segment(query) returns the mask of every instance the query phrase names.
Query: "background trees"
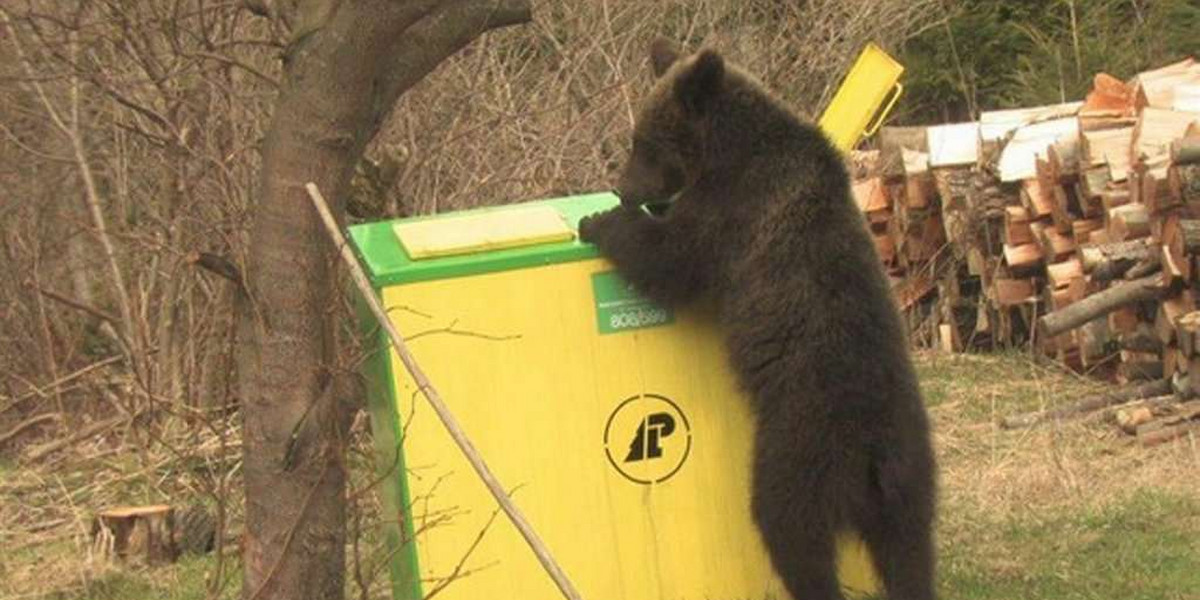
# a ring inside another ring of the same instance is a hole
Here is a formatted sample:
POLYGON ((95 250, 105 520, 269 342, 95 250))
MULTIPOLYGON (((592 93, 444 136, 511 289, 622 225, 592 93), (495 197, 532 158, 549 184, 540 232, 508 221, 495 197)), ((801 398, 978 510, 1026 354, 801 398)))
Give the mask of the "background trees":
MULTIPOLYGON (((326 252, 299 186, 313 179, 357 221, 606 189, 625 149, 636 103, 649 82, 645 46, 657 34, 720 47, 805 113, 818 115, 864 42, 880 42, 910 68, 901 118, 912 123, 966 118, 972 111, 1080 97, 1096 69, 1122 76, 1197 51, 1198 9, 1188 0, 1086 0, 994 3, 971 0, 534 0, 529 24, 482 33, 524 19, 520 3, 495 0, 364 2, 288 0, 2 0, 0 12, 0 452, 29 469, 0 483, 20 492, 25 502, 0 504, 0 520, 27 542, 85 537, 76 525, 91 509, 112 501, 193 501, 212 507, 227 545, 248 531, 249 593, 274 576, 308 586, 298 566, 276 560, 285 548, 339 563, 341 506, 350 509, 351 587, 365 594, 381 580, 369 533, 377 519, 365 471, 349 470, 351 491, 343 493, 345 443, 354 466, 365 423, 356 414, 354 376, 358 362, 326 252), (332 515, 333 531, 301 527, 314 513, 332 515), (45 473, 64 474, 72 483, 49 485, 45 473), (239 405, 265 409, 247 413, 244 429, 239 405)), ((207 581, 213 595, 235 588, 236 573, 219 562, 207 581)), ((87 573, 71 570, 63 585, 89 585, 87 573)), ((334 594, 342 581, 322 576, 324 594, 334 594)))

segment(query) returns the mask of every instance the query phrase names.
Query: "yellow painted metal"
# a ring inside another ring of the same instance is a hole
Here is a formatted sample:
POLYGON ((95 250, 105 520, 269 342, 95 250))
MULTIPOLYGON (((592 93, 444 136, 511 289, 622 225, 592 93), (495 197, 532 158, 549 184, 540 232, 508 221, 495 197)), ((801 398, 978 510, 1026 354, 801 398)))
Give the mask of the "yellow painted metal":
POLYGON ((556 209, 550 206, 517 207, 500 211, 472 212, 445 218, 398 222, 392 228, 409 256, 415 260, 437 257, 476 253, 573 239, 574 233, 556 209))
POLYGON ((862 137, 872 135, 882 123, 902 93, 903 86, 897 81, 905 68, 875 44, 868 44, 856 61, 819 121, 820 126, 838 148, 844 152, 852 150, 862 137))
MULTIPOLYGON (((752 427, 748 406, 727 367, 721 342, 704 307, 677 313, 668 325, 604 333, 598 325, 593 275, 613 270, 605 259, 586 260, 384 287, 382 298, 416 356, 487 461, 586 598, 609 600, 687 600, 788 597, 771 569, 749 511, 752 427), (660 413, 670 413, 674 426, 657 440, 660 466, 627 459, 656 445, 636 436, 660 413)), ((424 596, 436 589, 443 600, 495 598, 558 600, 558 593, 428 408, 392 352, 395 397, 403 446, 409 508, 424 596)), ((839 563, 843 585, 853 597, 878 589, 866 552, 858 541, 843 541, 839 563)))

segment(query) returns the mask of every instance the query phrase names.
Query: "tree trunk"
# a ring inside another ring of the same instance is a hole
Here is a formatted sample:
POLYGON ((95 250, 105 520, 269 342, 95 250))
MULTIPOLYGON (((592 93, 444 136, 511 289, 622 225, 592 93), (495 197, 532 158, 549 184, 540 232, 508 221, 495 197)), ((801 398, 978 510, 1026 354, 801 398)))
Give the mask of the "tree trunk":
POLYGON ((324 238, 320 221, 310 205, 303 185, 311 180, 326 191, 339 219, 344 213, 344 199, 353 168, 400 95, 447 57, 488 29, 527 21, 531 14, 527 0, 358 0, 311 0, 299 3, 296 38, 290 47, 274 115, 263 145, 263 170, 247 265, 248 294, 240 304, 239 384, 243 404, 246 504, 243 597, 263 600, 274 598, 343 598, 345 529, 343 439, 353 407, 339 385, 334 330, 338 294, 333 269, 337 257, 324 238))

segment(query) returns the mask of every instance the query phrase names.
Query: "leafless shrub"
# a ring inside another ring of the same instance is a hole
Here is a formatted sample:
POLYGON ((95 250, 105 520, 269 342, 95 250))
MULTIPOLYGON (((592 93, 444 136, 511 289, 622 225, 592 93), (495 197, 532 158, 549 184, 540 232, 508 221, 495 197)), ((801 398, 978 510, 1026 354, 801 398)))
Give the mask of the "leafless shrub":
POLYGON ((651 82, 645 52, 653 36, 666 35, 696 48, 708 45, 722 50, 806 115, 818 115, 833 94, 845 69, 870 40, 891 48, 932 22, 936 1, 882 2, 819 0, 809 2, 708 0, 694 2, 615 0, 591 2, 545 0, 536 7, 534 27, 495 33, 452 60, 402 99, 393 119, 369 154, 392 175, 383 182, 389 193, 379 207, 387 214, 410 214, 608 189, 613 169, 622 159, 638 102, 651 82))
MULTIPOLYGON (((256 9, 262 3, 195 0, 13 0, 0 4, 0 368, 0 451, 78 475, 97 454, 132 456, 86 486, 95 502, 117 501, 120 495, 96 485, 157 479, 158 493, 198 495, 217 504, 223 521, 236 520, 236 432, 233 349, 237 343, 233 310, 259 163, 258 148, 287 49, 290 21, 256 9), (199 463, 198 474, 166 484, 172 468, 199 463)), ((534 25, 488 34, 405 95, 359 169, 351 209, 355 218, 374 219, 608 189, 614 167, 622 160, 636 108, 650 81, 645 49, 656 34, 721 49, 806 114, 819 114, 849 63, 868 40, 890 49, 931 22, 938 3, 932 0, 538 0, 534 25)), ((14 536, 46 524, 69 528, 83 508, 46 507, 10 513, 14 536)), ((351 525, 370 529, 380 521, 369 494, 356 487, 353 504, 365 509, 351 525)), ((377 587, 378 555, 368 553, 370 565, 355 565, 363 597, 377 587)), ((349 356, 337 368, 354 368, 362 356, 349 356)), ((52 505, 61 497, 47 491, 37 497, 52 505)))

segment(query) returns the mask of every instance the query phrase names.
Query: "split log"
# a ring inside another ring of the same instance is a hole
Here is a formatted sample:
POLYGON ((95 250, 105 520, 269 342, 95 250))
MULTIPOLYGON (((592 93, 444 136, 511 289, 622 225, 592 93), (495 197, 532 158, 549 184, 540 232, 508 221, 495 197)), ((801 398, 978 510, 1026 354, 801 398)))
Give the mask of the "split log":
POLYGON ((1035 268, 1041 264, 1043 259, 1042 252, 1038 244, 1031 243, 1018 246, 1004 245, 1004 256, 1006 263, 1012 270, 1024 270, 1035 268))
POLYGON ((1117 343, 1120 349, 1134 352, 1157 353, 1161 352, 1164 342, 1159 338, 1154 329, 1149 325, 1145 323, 1139 323, 1134 331, 1119 335, 1117 343))
POLYGON ((1143 301, 1157 299, 1162 291, 1155 285, 1158 281, 1158 277, 1154 276, 1114 285, 1106 290, 1094 294, 1064 309, 1045 315, 1038 320, 1039 335, 1049 338, 1081 326, 1085 323, 1119 308, 1143 301))
POLYGON ((1191 281, 1193 270, 1192 254, 1188 252, 1188 244, 1200 242, 1200 222, 1186 219, 1187 224, 1185 229, 1184 221, 1179 219, 1174 215, 1169 215, 1160 221, 1158 235, 1162 245, 1162 259, 1164 270, 1164 282, 1171 284, 1176 283, 1171 279, 1177 276, 1181 283, 1191 281))
POLYGON ((1179 317, 1175 320, 1176 338, 1178 347, 1181 354, 1186 357, 1190 358, 1200 353, 1200 338, 1197 337, 1200 332, 1200 311, 1193 311, 1179 317))
POLYGON ((945 353, 951 354, 956 352, 961 349, 961 342, 956 328, 953 324, 947 323, 939 324, 939 337, 941 350, 945 353))
POLYGON ((931 203, 931 199, 935 196, 936 192, 935 186, 932 175, 926 172, 921 174, 914 174, 909 176, 905 179, 904 192, 905 204, 907 208, 916 209, 922 209, 928 207, 931 203))
POLYGON ((1188 219, 1183 219, 1178 222, 1178 233, 1182 249, 1185 254, 1192 255, 1200 254, 1200 220, 1188 219))
POLYGON ((1071 259, 1063 262, 1051 264, 1047 266, 1047 275, 1050 285, 1054 288, 1066 288, 1073 280, 1082 279, 1084 275, 1081 263, 1076 259, 1071 259))
POLYGON ((1137 426, 1150 421, 1157 417, 1169 414, 1169 410, 1180 403, 1180 398, 1174 394, 1168 394, 1150 398, 1140 399, 1114 406, 1105 410, 1103 418, 1108 421, 1114 422, 1124 431, 1129 434, 1135 434, 1137 426))
POLYGON ((1138 436, 1138 442, 1144 447, 1152 447, 1164 444, 1186 436, 1192 433, 1200 434, 1200 423, 1182 423, 1177 425, 1167 426, 1143 432, 1139 429, 1138 436))
POLYGON ((1073 218, 1069 208, 1071 203, 1065 187, 1061 185, 1055 184, 1050 186, 1051 194, 1051 217, 1056 229, 1063 234, 1067 234, 1071 233, 1071 226, 1073 218))
POLYGON ((1082 175, 1080 183, 1081 199, 1081 205, 1086 202, 1086 206, 1082 206, 1087 213, 1088 208, 1094 206, 1098 207, 1102 193, 1107 189, 1108 185, 1111 181, 1108 168, 1103 166, 1088 169, 1082 175))
POLYGON ((1049 262, 1059 262, 1067 260, 1076 250, 1076 246, 1073 239, 1068 235, 1061 233, 1058 229, 1052 228, 1043 228, 1038 237, 1038 241, 1042 248, 1043 255, 1049 262))
POLYGON ((1168 289, 1180 289, 1186 278, 1190 278, 1190 272, 1189 263, 1184 260, 1177 261, 1173 255, 1168 245, 1162 245, 1158 263, 1161 269, 1161 286, 1168 289))
POLYGON ((1178 164, 1171 167, 1167 173, 1169 194, 1178 199, 1180 203, 1191 204, 1200 202, 1200 163, 1195 164, 1178 164))
POLYGON ((1038 219, 1051 216, 1053 211, 1052 204, 1053 204, 1052 193, 1048 190, 1036 179, 1027 179, 1022 181, 1021 196, 1023 205, 1027 208, 1032 216, 1038 219))
POLYGON ((1152 446, 1176 439, 1195 431, 1200 431, 1200 401, 1191 401, 1179 405, 1167 416, 1141 424, 1137 428, 1138 441, 1144 446, 1152 446))
POLYGON ((1032 301, 1036 294, 1036 289, 1032 281, 1028 279, 1013 279, 997 278, 992 281, 992 296, 997 305, 1001 307, 1008 307, 1017 306, 1032 301))
POLYGON ((1112 208, 1108 213, 1109 233, 1112 239, 1120 241, 1144 237, 1150 235, 1150 213, 1144 205, 1131 203, 1112 208))
POLYGON ((1111 332, 1116 335, 1128 334, 1134 332, 1141 323, 1138 311, 1132 306, 1124 306, 1108 313, 1106 317, 1111 332))
POLYGON ((1200 137, 1186 137, 1174 141, 1171 146, 1170 157, 1171 163, 1176 165, 1191 164, 1200 164, 1200 137))
POLYGON ((1139 262, 1129 269, 1122 277, 1126 280, 1133 280, 1146 277, 1153 273, 1157 272, 1161 267, 1160 257, 1152 252, 1146 259, 1139 262))
POLYGON ((967 242, 971 228, 971 215, 969 210, 969 199, 972 189, 973 174, 971 169, 934 168, 934 181, 941 201, 942 219, 946 238, 955 257, 962 258, 969 246, 967 242))
POLYGON ((1121 388, 1087 398, 1065 406, 1008 417, 1001 420, 1001 427, 1009 429, 1028 427, 1050 420, 1057 420, 1085 414, 1108 407, 1138 399, 1160 396, 1171 392, 1171 383, 1164 379, 1121 388))
POLYGON ((123 560, 142 560, 149 564, 160 564, 173 562, 178 554, 174 544, 172 507, 165 505, 111 508, 97 513, 93 521, 91 535, 100 553, 110 553, 123 560))
MULTIPOLYGON (((1161 354, 1163 362, 1163 368, 1165 376, 1174 379, 1185 374, 1187 369, 1187 359, 1181 355, 1176 345, 1167 345, 1162 348, 1161 354)), ((1180 389, 1176 387, 1176 393, 1181 393, 1180 389)))
POLYGON ((1047 164, 1050 176, 1057 181, 1061 181, 1074 177, 1079 174, 1081 166, 1080 161, 1080 147, 1078 135, 1071 135, 1054 142, 1047 148, 1047 164))
POLYGON ((1101 198, 1102 208, 1105 214, 1117 207, 1127 205, 1131 202, 1131 195, 1127 188, 1110 188, 1101 194, 1101 198))
POLYGON ((1185 397, 1195 397, 1200 396, 1200 356, 1192 356, 1184 363, 1185 367, 1184 371, 1187 375, 1186 379, 1180 387, 1179 393, 1185 397))
POLYGON ((1129 149, 1132 143, 1133 133, 1133 127, 1125 127, 1117 126, 1087 131, 1082 134, 1083 150, 1086 164, 1093 166, 1106 166, 1109 171, 1111 180, 1119 182, 1126 180, 1129 164, 1129 149))
POLYGON ((1117 367, 1116 377, 1119 382, 1124 383, 1160 380, 1164 379, 1164 364, 1160 356, 1156 353, 1134 352, 1124 350, 1120 351, 1120 361, 1117 367))
POLYGON ((1099 219, 1078 219, 1073 221, 1072 226, 1072 235, 1075 240, 1086 240, 1091 232, 1098 230, 1103 228, 1103 222, 1099 219))
POLYGON ((1030 225, 1030 216, 1028 210, 1022 206, 1005 206, 1004 244, 1014 246, 1024 245, 1035 241, 1030 225))
POLYGON ((891 265, 895 263, 896 255, 896 250, 893 238, 890 231, 882 232, 871 232, 878 253, 882 262, 886 265, 891 265))
POLYGON ((1179 196, 1171 193, 1169 189, 1168 172, 1165 168, 1148 171, 1141 175, 1139 185, 1141 202, 1147 207, 1148 211, 1154 214, 1161 214, 1181 204, 1179 196))
POLYGON ((1100 318, 1089 322, 1075 331, 1081 354, 1080 358, 1084 366, 1090 366, 1102 362, 1111 355, 1110 342, 1112 338, 1106 318, 1100 318))
POLYGON ((1195 309, 1195 303, 1190 293, 1185 293, 1178 296, 1163 299, 1157 308, 1154 326, 1156 336, 1165 344, 1177 344, 1177 322, 1182 317, 1195 309))
MULTIPOLYGON (((1152 421, 1155 417, 1154 413, 1151 408, 1144 406, 1139 406, 1117 411, 1115 416, 1115 420, 1119 428, 1127 434, 1136 434, 1138 426, 1152 421)), ((1169 398, 1175 398, 1172 396, 1166 396, 1169 398)))
POLYGON ((1200 402, 1196 401, 1181 403, 1179 397, 1172 394, 1132 402, 1112 408, 1112 420, 1126 433, 1135 435, 1142 426, 1158 419, 1161 419, 1160 426, 1174 424, 1192 420, 1200 415, 1200 402))
POLYGON ((1107 281, 1121 277, 1138 262, 1147 259, 1151 254, 1151 248, 1141 239, 1132 241, 1078 246, 1077 251, 1085 273, 1092 274, 1093 280, 1102 281, 1107 281))
POLYGON ((916 151, 923 152, 927 151, 927 139, 925 127, 899 127, 889 126, 881 129, 879 138, 881 150, 877 166, 879 173, 886 177, 898 177, 906 175, 903 157, 905 151, 916 151))

